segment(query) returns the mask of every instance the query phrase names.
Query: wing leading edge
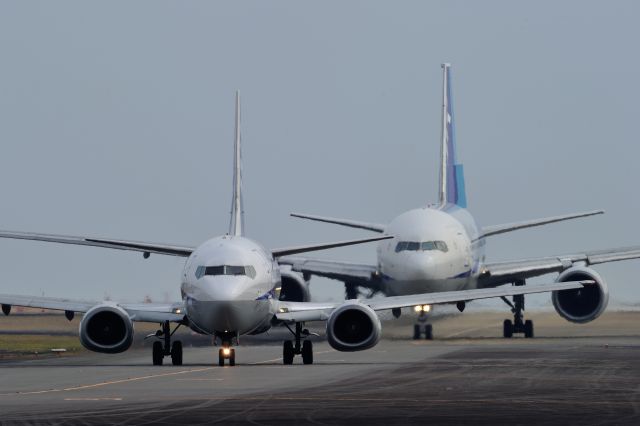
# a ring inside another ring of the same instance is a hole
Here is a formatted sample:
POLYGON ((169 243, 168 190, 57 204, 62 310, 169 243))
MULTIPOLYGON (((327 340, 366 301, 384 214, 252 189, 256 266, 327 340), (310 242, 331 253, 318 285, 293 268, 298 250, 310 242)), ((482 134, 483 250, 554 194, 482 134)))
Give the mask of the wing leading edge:
POLYGON ((180 322, 184 320, 184 305, 182 302, 158 304, 154 303, 116 303, 108 301, 100 301, 77 300, 65 298, 13 295, 0 295, 0 304, 4 306, 18 306, 85 313, 95 306, 102 304, 108 304, 120 307, 125 310, 133 321, 142 322, 161 322, 165 321, 180 322))
MULTIPOLYGON (((582 281, 573 281, 540 285, 514 286, 499 288, 479 289, 420 294, 401 296, 387 297, 376 299, 359 300, 354 303, 360 303, 368 306, 376 311, 407 307, 424 304, 441 304, 463 302, 472 300, 557 291, 576 289, 588 285, 593 285, 594 281, 584 280, 582 281)), ((276 314, 276 318, 283 321, 322 321, 327 319, 332 311, 343 303, 326 304, 298 302, 280 302, 279 312, 276 314)))

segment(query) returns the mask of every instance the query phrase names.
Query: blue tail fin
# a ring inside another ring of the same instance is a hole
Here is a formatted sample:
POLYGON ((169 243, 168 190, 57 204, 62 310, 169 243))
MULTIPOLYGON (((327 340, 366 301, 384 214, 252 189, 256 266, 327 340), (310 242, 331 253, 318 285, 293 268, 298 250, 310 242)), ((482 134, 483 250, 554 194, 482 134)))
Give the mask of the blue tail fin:
POLYGON ((464 178, 463 165, 457 163, 456 157, 454 116, 453 109, 453 102, 451 88, 450 64, 446 63, 442 64, 443 72, 443 94, 442 117, 442 130, 440 176, 439 201, 442 206, 449 204, 453 204, 463 208, 467 206, 464 178))

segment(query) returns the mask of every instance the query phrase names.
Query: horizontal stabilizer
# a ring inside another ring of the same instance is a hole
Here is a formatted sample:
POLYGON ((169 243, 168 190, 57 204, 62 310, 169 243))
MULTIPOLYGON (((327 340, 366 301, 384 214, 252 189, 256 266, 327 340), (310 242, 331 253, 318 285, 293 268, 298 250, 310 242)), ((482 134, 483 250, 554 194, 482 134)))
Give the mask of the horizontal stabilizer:
POLYGON ((520 222, 517 222, 483 227, 481 231, 481 236, 484 237, 505 233, 521 229, 539 226, 562 221, 591 216, 596 215, 603 214, 604 210, 595 210, 586 212, 564 215, 550 217, 520 222))
POLYGON ((382 233, 385 231, 386 225, 373 223, 328 217, 319 216, 313 215, 309 215, 297 213, 291 213, 292 218, 293 217, 328 223, 336 224, 348 227, 368 230, 370 231, 382 233))

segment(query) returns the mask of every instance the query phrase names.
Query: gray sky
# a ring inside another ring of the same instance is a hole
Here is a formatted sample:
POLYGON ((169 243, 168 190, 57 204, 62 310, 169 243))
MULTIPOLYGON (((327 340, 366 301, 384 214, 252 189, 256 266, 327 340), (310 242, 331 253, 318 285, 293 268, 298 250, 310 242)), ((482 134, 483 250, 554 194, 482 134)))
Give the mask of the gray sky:
MULTIPOLYGON (((487 248, 488 259, 500 260, 639 244, 637 138, 640 59, 637 54, 639 4, 634 1, 542 1, 264 2, 126 1, 96 2, 1 1, 0 6, 0 229, 76 234, 195 245, 227 230, 231 195, 234 91, 240 89, 243 101, 244 194, 248 235, 270 247, 364 236, 366 232, 293 220, 287 213, 298 211, 380 222, 436 199, 442 61, 452 62, 459 157, 465 164, 469 208, 483 225, 604 207, 607 215, 490 238, 487 248)), ((14 293, 138 300, 147 295, 178 300, 181 259, 115 251, 6 240, 0 242, 0 292, 14 293)), ((640 260, 597 267, 609 282, 612 303, 640 303, 637 275, 640 260)), ((323 257, 374 262, 374 245, 324 252, 323 257)), ((342 295, 340 283, 315 279, 312 291, 320 298, 342 295)), ((549 296, 537 296, 532 303, 546 304, 549 296)))

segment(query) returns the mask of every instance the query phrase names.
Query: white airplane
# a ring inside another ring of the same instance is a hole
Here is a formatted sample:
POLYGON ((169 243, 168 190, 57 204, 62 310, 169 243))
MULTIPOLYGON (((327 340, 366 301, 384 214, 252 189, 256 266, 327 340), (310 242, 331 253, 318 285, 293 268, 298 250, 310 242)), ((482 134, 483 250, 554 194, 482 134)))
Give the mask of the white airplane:
POLYGON ((240 335, 263 333, 278 323, 283 323, 292 333, 295 339, 285 341, 283 347, 283 364, 292 364, 295 355, 301 354, 304 365, 313 363, 312 342, 306 338, 310 334, 302 328, 305 321, 326 321, 327 338, 333 348, 343 351, 363 350, 374 346, 380 338, 381 326, 375 311, 427 304, 452 303, 473 299, 584 288, 593 284, 589 279, 522 288, 481 289, 395 297, 374 301, 351 301, 340 303, 310 303, 305 300, 291 301, 291 294, 306 300, 305 290, 295 286, 301 283, 288 269, 282 271, 278 260, 283 256, 386 239, 390 236, 269 250, 244 235, 242 199, 241 154, 239 99, 236 95, 236 121, 233 192, 230 228, 228 234, 210 239, 196 247, 85 237, 4 231, 0 231, 0 237, 81 245, 142 252, 146 259, 151 253, 186 257, 182 274, 181 301, 167 304, 148 303, 140 304, 76 300, 64 298, 0 295, 3 312, 8 316, 12 305, 65 311, 67 318, 72 320, 76 312, 84 314, 79 326, 80 342, 89 350, 106 353, 118 353, 127 350, 133 344, 134 322, 160 323, 161 329, 151 336, 158 338, 153 347, 153 365, 162 365, 164 356, 170 356, 174 365, 182 365, 182 344, 178 341, 171 342, 174 331, 183 324, 198 333, 213 335, 221 344, 219 351, 219 365, 235 365, 235 351, 231 346, 237 343, 240 335), (172 332, 171 323, 177 325, 172 332), (287 285, 294 290, 288 292, 287 285), (295 324, 295 331, 289 326, 295 324))
MULTIPOLYGON (((555 272, 559 272, 556 282, 592 280, 596 285, 581 289, 553 293, 552 302, 557 312, 568 321, 583 323, 596 319, 605 309, 608 301, 608 288, 601 276, 588 266, 600 263, 636 258, 640 257, 640 247, 634 247, 495 263, 485 263, 485 245, 487 237, 512 231, 570 219, 600 214, 604 211, 593 211, 479 228, 467 208, 462 164, 456 162, 454 121, 449 64, 443 64, 441 159, 439 178, 439 200, 437 204, 410 210, 396 217, 388 225, 294 213, 291 216, 393 235, 393 239, 380 242, 377 249, 377 265, 292 257, 281 259, 281 263, 289 263, 294 271, 302 272, 307 280, 312 274, 345 282, 346 299, 356 299, 360 289, 391 296, 436 292, 491 288, 507 284, 522 286, 528 278, 555 272)), ((512 337, 513 333, 524 333, 526 337, 533 337, 534 332, 532 320, 523 321, 524 295, 515 295, 513 304, 506 297, 501 298, 512 308, 514 320, 505 320, 503 326, 504 337, 512 337)), ((433 328, 429 323, 422 326, 431 307, 427 305, 418 305, 413 308, 420 313, 418 323, 414 325, 414 338, 419 339, 424 332, 426 339, 432 339, 433 328)), ((460 311, 464 310, 466 303, 462 300, 457 304, 460 311)), ((397 318, 400 314, 400 308, 392 311, 397 318)))

